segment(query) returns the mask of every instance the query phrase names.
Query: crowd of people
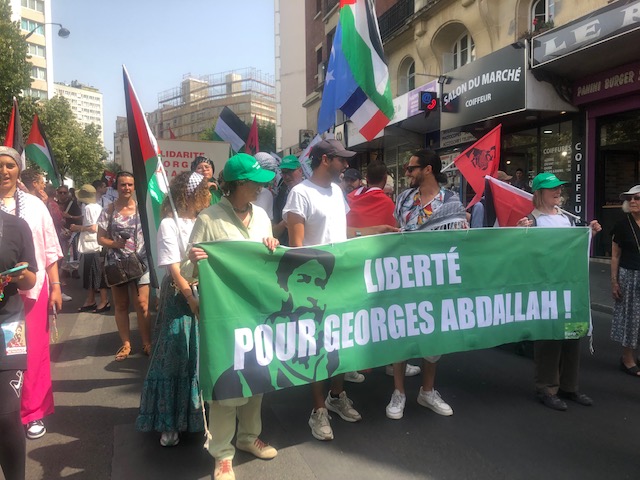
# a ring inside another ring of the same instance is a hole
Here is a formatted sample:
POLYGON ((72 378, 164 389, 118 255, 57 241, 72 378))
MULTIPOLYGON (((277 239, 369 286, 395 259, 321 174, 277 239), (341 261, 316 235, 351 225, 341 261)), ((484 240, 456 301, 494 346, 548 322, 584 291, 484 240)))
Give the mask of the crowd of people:
MULTIPOLYGON (((5 347, 0 353, 0 427, 0 463, 7 479, 24 478, 25 437, 35 439, 45 434, 44 418, 54 412, 49 361, 49 312, 62 310, 63 298, 60 271, 78 272, 87 295, 78 312, 101 313, 113 310, 121 343, 113 360, 125 361, 133 352, 128 310, 132 304, 137 316, 142 353, 151 357, 143 385, 136 429, 159 432, 162 447, 178 445, 181 432, 208 432, 208 449, 215 462, 213 479, 234 480, 233 457, 237 448, 264 460, 277 456, 277 449, 262 440, 261 395, 221 400, 213 399, 206 410, 198 384, 199 329, 198 262, 208 257, 205 251, 192 245, 207 241, 247 239, 265 244, 265 255, 282 245, 301 248, 344 241, 349 238, 393 232, 468 229, 470 217, 457 195, 443 186, 446 182, 439 156, 428 148, 413 153, 404 169, 409 185, 394 201, 389 194, 390 177, 384 163, 374 160, 368 164, 365 175, 348 164, 355 155, 335 139, 323 139, 312 148, 309 159, 312 174, 306 179, 299 159, 292 154, 280 160, 264 152, 231 156, 216 181, 214 163, 206 157, 196 157, 189 171, 175 176, 162 208, 162 219, 157 234, 157 260, 152 266, 144 238, 132 172, 119 171, 112 189, 102 180, 82 186, 71 199, 71 189, 63 185, 52 191, 37 171, 22 168, 20 156, 12 149, 0 146, 0 248, 10 253, 0 257, 1 278, 0 324, 5 347), (148 308, 154 268, 165 270, 158 298, 159 306, 154 329, 148 308), (21 265, 28 266, 13 273, 3 273, 21 265), (109 266, 127 264, 116 273, 109 266)), ((629 375, 640 376, 636 352, 639 334, 640 234, 640 185, 622 194, 627 215, 613 230, 612 293, 616 301, 611 337, 622 345, 620 368, 629 375)), ((553 410, 567 410, 567 400, 589 407, 593 400, 579 390, 579 340, 534 341, 535 377, 533 383, 539 402, 553 410)), ((351 423, 363 419, 345 390, 345 382, 363 382, 363 372, 332 375, 328 382, 311 382, 309 428, 314 438, 325 441, 333 439, 330 412, 351 423)), ((438 356, 424 358, 420 366, 399 362, 385 367, 394 382, 386 412, 388 419, 402 419, 406 403, 405 376, 423 375, 416 402, 444 417, 454 413, 435 387, 438 356)), ((562 182, 551 173, 541 173, 532 180, 534 212, 517 223, 523 227, 571 227, 575 222, 560 209, 562 182)), ((529 189, 521 174, 512 184, 529 189)), ((594 235, 602 229, 595 220, 589 225, 594 235)))

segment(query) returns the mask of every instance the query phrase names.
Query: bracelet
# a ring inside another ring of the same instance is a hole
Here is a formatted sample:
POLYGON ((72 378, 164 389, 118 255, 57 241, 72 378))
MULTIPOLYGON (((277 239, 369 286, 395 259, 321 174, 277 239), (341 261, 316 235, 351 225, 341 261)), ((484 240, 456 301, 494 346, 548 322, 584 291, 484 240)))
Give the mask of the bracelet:
POLYGON ((50 282, 50 285, 61 285, 61 282, 50 282))

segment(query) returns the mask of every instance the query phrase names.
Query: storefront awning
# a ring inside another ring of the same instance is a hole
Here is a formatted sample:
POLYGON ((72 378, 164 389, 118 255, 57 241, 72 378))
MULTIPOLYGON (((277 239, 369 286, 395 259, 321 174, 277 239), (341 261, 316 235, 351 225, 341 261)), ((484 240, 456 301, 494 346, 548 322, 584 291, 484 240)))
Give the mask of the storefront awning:
POLYGON ((574 80, 593 73, 605 70, 638 60, 640 56, 637 46, 640 41, 640 1, 631 1, 627 0, 613 3, 580 18, 532 38, 532 69, 549 72, 569 80, 574 80))

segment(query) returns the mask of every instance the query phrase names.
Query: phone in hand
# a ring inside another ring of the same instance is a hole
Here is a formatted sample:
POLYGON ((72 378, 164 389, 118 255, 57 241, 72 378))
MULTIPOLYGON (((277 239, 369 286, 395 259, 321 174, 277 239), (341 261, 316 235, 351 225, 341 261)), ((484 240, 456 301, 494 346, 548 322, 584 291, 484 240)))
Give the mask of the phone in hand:
POLYGON ((19 276, 22 271, 23 270, 27 268, 28 268, 28 264, 24 264, 7 270, 2 272, 0 272, 0 276, 6 276, 15 277, 19 276))

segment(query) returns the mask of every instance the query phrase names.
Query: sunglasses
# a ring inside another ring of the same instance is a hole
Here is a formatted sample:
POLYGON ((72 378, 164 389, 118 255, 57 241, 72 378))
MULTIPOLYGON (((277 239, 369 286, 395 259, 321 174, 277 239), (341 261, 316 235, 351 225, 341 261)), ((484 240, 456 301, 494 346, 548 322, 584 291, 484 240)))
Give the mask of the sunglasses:
POLYGON ((634 196, 630 195, 626 195, 625 197, 627 201, 635 200, 636 201, 640 201, 640 195, 636 195, 634 196))
POLYGON ((424 168, 418 165, 408 165, 406 166, 405 167, 405 171, 412 173, 414 169, 419 169, 424 168))

